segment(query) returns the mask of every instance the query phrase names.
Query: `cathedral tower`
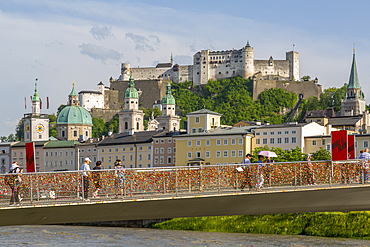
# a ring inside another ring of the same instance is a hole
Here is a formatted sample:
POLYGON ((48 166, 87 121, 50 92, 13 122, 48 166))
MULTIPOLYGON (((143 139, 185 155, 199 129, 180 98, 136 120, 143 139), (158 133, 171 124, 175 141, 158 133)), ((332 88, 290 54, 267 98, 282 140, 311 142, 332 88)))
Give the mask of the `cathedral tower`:
POLYGON ((24 141, 26 142, 41 141, 45 141, 49 140, 49 120, 47 114, 41 114, 41 101, 38 94, 37 87, 37 83, 36 81, 35 86, 34 94, 32 98, 32 113, 25 114, 23 119, 24 121, 24 141))
POLYGON ((360 86, 359 81, 355 59, 355 49, 353 49, 353 57, 351 70, 350 74, 349 83, 347 88, 346 95, 345 99, 342 100, 341 105, 341 115, 344 116, 356 116, 361 114, 365 111, 366 103, 363 97, 363 94, 360 86))
POLYGON ((176 105, 175 100, 172 94, 170 82, 167 85, 166 95, 162 98, 162 115, 157 117, 157 119, 156 119, 159 123, 158 129, 159 127, 160 131, 161 129, 171 131, 178 131, 180 127, 180 121, 181 121, 179 117, 175 115, 175 109, 176 105))
POLYGON ((139 96, 138 92, 135 87, 134 80, 131 71, 131 75, 129 79, 129 84, 124 94, 124 110, 119 112, 119 132, 132 131, 144 131, 144 127, 143 120, 145 115, 142 110, 139 110, 139 96))

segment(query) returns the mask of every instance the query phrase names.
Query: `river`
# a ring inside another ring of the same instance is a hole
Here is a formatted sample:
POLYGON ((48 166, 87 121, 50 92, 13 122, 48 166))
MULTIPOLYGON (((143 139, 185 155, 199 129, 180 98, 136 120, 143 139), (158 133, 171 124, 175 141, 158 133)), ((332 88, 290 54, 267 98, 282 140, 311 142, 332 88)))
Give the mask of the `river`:
POLYGON ((280 246, 365 246, 370 246, 370 241, 363 240, 336 238, 327 238, 303 236, 268 235, 250 234, 207 232, 180 231, 170 230, 161 230, 138 228, 102 227, 72 226, 60 226, 53 225, 49 226, 16 226, 0 227, 0 242, 2 246, 97 246, 280 246))

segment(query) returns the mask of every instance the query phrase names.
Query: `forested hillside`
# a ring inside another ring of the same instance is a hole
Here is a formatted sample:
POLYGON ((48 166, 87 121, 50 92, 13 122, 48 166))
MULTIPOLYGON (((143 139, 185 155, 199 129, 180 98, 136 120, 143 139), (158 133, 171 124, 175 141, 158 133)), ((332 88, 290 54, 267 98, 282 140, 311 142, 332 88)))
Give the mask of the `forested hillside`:
POLYGON ((260 96, 257 101, 253 101, 252 96, 252 83, 247 79, 239 77, 234 78, 212 81, 200 88, 193 88, 191 82, 176 84, 172 83, 172 92, 176 100, 176 103, 182 111, 183 118, 187 113, 204 108, 223 114, 221 120, 221 124, 232 125, 242 120, 254 121, 255 120, 270 121, 271 124, 277 124, 282 123, 287 119, 287 115, 283 114, 284 109, 292 108, 297 101, 297 94, 289 92, 282 89, 272 89, 264 91, 260 96))

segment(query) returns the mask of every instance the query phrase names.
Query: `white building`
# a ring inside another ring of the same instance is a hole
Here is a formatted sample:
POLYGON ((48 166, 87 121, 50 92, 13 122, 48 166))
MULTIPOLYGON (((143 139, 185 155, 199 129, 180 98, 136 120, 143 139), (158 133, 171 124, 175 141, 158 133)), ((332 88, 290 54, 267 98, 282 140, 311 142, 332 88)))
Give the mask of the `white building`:
POLYGON ((311 136, 326 135, 331 133, 331 129, 330 126, 324 126, 320 125, 315 122, 307 123, 295 123, 282 124, 274 125, 263 125, 254 129, 255 135, 254 141, 252 143, 252 150, 258 147, 263 147, 266 145, 270 147, 281 148, 284 150, 287 150, 298 147, 302 149, 302 152, 306 153, 305 146, 305 137, 311 136))
POLYGON ((6 173, 10 170, 11 160, 11 147, 12 145, 18 143, 16 142, 0 142, 0 173, 6 173))

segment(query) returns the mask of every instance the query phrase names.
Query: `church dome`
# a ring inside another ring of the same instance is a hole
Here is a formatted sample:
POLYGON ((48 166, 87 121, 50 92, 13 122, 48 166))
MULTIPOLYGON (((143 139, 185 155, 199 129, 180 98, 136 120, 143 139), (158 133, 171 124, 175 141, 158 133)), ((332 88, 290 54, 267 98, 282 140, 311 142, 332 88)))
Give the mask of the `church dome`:
POLYGON ((132 75, 132 73, 129 80, 129 84, 128 87, 125 92, 124 97, 125 98, 137 98, 138 100, 139 96, 137 89, 135 88, 134 79, 132 75))
POLYGON ((175 99, 173 95, 172 94, 170 82, 169 84, 168 82, 167 87, 166 93, 165 95, 162 99, 162 104, 173 105, 175 105, 175 99))
POLYGON ((92 119, 90 113, 84 108, 79 106, 73 105, 71 106, 67 106, 59 113, 56 124, 81 124, 92 125, 92 119))

